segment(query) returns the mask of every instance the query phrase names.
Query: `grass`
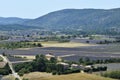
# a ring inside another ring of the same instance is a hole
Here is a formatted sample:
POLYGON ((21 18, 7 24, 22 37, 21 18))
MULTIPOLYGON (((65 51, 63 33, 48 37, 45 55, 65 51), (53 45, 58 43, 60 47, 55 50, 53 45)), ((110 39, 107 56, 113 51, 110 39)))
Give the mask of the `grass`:
MULTIPOLYGON (((41 43, 43 47, 67 47, 71 48, 76 47, 89 46, 95 46, 95 45, 84 43, 70 42, 60 42, 54 41, 50 41, 48 42, 32 42, 33 43, 41 43)), ((31 42, 30 42, 30 43, 31 43, 31 42)))
POLYGON ((0 68, 5 68, 3 67, 7 64, 4 62, 0 62, 0 68))
POLYGON ((15 80, 14 76, 10 75, 6 75, 8 76, 4 76, 3 79, 4 80, 15 80))
POLYGON ((14 56, 23 58, 32 60, 35 59, 35 56, 23 55, 14 55, 14 56))
POLYGON ((3 68, 4 67, 6 63, 2 61, 4 60, 2 59, 4 58, 0 57, 0 68, 3 68))
POLYGON ((115 79, 106 78, 92 74, 80 73, 71 74, 67 75, 56 75, 54 76, 50 74, 44 73, 35 72, 27 74, 26 73, 23 77, 28 79, 31 80, 113 80, 115 79))

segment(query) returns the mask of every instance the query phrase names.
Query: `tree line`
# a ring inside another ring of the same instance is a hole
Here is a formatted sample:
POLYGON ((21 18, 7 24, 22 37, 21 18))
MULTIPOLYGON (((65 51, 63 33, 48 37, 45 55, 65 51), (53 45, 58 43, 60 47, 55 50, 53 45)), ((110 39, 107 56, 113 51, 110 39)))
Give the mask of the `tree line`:
POLYGON ((90 60, 90 58, 86 57, 88 58, 83 58, 85 59, 81 58, 79 60, 79 64, 89 65, 98 64, 102 64, 105 63, 103 64, 112 63, 120 63, 120 58, 113 58, 107 59, 101 60, 103 59, 94 60, 90 60))
POLYGON ((23 42, 8 42, 4 43, 0 43, 0 48, 15 49, 16 48, 25 48, 38 47, 42 47, 42 44, 40 43, 35 43, 23 42))

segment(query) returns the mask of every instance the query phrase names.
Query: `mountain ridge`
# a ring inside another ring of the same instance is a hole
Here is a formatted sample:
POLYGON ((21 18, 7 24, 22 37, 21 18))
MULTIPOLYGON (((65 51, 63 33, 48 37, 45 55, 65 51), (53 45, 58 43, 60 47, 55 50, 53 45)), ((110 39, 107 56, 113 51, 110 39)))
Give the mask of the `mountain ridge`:
POLYGON ((66 9, 53 12, 49 13, 45 15, 35 19, 31 21, 27 21, 26 24, 27 25, 31 25, 50 28, 57 28, 59 27, 64 28, 68 27, 69 28, 80 28, 80 26, 83 26, 82 29, 86 29, 86 28, 90 29, 91 27, 91 31, 93 29, 99 28, 97 29, 103 28, 101 29, 105 28, 114 27, 119 27, 120 23, 119 25, 120 19, 119 20, 120 14, 119 16, 120 12, 120 8, 115 8, 117 9, 105 9, 107 10, 101 9, 66 9))
MULTIPOLYGON (((42 28, 52 30, 63 30, 68 29, 66 30, 71 29, 71 30, 74 29, 80 29, 87 32, 87 31, 96 32, 100 31, 101 32, 105 32, 105 31, 114 27, 116 28, 120 28, 120 8, 116 8, 112 9, 65 9, 52 12, 49 13, 40 17, 33 19, 23 20, 23 22, 15 22, 12 24, 18 24, 26 26, 33 26, 38 28, 42 28)), ((8 23, 7 24, 8 26, 8 23)))

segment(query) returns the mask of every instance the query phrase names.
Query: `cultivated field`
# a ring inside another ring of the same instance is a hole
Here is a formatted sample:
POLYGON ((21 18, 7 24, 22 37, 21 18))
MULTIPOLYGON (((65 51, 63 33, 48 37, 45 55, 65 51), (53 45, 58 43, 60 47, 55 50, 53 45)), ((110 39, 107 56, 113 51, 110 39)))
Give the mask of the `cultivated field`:
POLYGON ((48 41, 50 42, 34 42, 36 43, 40 43, 44 46, 42 47, 66 47, 71 48, 85 46, 96 46, 92 44, 81 43, 75 42, 61 42, 63 43, 52 41, 48 41))
POLYGON ((100 76, 90 74, 82 73, 78 73, 66 75, 59 75, 61 76, 57 75, 53 76, 53 75, 45 73, 33 72, 34 73, 26 74, 25 73, 24 78, 28 78, 30 80, 112 80, 114 79, 100 77, 100 76))
POLYGON ((21 55, 26 57, 34 59, 33 58, 35 57, 32 57, 38 54, 45 54, 43 55, 50 53, 54 54, 56 56, 61 56, 65 59, 67 60, 71 60, 78 61, 80 57, 88 57, 92 59, 99 59, 114 58, 120 58, 120 45, 100 45, 98 46, 88 46, 76 47, 72 48, 71 46, 71 48, 65 47, 47 47, 37 48, 33 48, 25 49, 27 48, 23 49, 18 49, 10 50, 12 49, 6 50, 1 50, 1 54, 2 52, 3 51, 8 54, 14 55, 18 55, 22 56, 21 55), (71 56, 66 56, 66 55, 70 55, 71 56))

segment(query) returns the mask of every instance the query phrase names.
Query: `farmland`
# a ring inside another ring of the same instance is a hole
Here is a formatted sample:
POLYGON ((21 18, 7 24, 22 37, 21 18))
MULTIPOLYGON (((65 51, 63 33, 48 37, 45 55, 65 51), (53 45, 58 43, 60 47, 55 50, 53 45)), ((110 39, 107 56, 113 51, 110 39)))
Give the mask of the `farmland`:
POLYGON ((90 46, 95 46, 95 45, 83 43, 71 42, 62 42, 64 43, 56 42, 42 42, 41 44, 45 47, 67 47, 72 48, 77 47, 90 46))
POLYGON ((30 80, 40 80, 38 79, 45 80, 97 80, 95 79, 100 80, 113 80, 115 79, 105 78, 98 76, 84 73, 78 73, 74 74, 64 75, 59 76, 57 75, 53 76, 49 74, 45 73, 33 72, 35 73, 26 74, 22 77, 27 78, 30 80), (38 75, 39 75, 39 76, 38 77, 38 75))
MULTIPOLYGON (((8 58, 11 62, 20 61, 24 61, 28 59, 20 58, 21 57, 27 57, 29 59, 34 59, 34 57, 38 54, 45 54, 43 55, 50 53, 51 53, 56 56, 58 56, 63 59, 68 61, 72 61, 76 62, 81 58, 89 58, 91 60, 103 60, 113 58, 120 58, 120 53, 118 52, 120 52, 119 48, 120 48, 119 44, 112 44, 96 45, 88 44, 84 46, 79 45, 82 44, 80 43, 81 44, 77 44, 77 42, 72 42, 66 43, 50 42, 44 43, 46 42, 42 42, 42 45, 47 44, 49 44, 49 46, 40 47, 30 48, 26 48, 10 49, 1 49, 1 53, 5 52, 6 53, 10 55, 15 55, 19 57, 15 57, 9 56, 8 58), (73 46, 72 48, 72 44, 73 44, 76 43, 77 46, 73 46), (52 46, 54 43, 59 45, 52 46), (60 46, 64 44, 67 46, 60 46)), ((97 79, 100 80, 110 80, 112 79, 104 78, 94 75, 91 75, 85 74, 84 78, 82 75, 84 74, 80 74, 80 76, 77 76, 77 74, 71 74, 70 75, 70 76, 73 75, 77 77, 77 79, 86 80, 89 78, 87 78, 88 76, 92 79, 90 80, 95 80, 97 76, 97 79)), ((64 78, 68 77, 69 75, 53 76, 48 75, 48 78, 44 78, 42 77, 43 80, 55 80, 60 78, 64 79, 64 78)), ((31 80, 38 80, 39 78, 40 77, 30 78, 30 77, 32 73, 28 74, 25 74, 25 78, 29 78, 31 80)), ((75 80, 76 79, 75 77, 70 77, 73 79, 75 80)), ((34 42, 37 44, 40 42, 34 42)), ((110 71, 109 65, 108 68, 110 71)), ((85 44, 85 43, 81 43, 83 44, 85 44)), ((117 69, 119 67, 118 65, 117 69)), ((117 68, 115 67, 114 67, 115 69, 117 68)), ((37 74, 36 72, 35 74, 37 74)))
MULTIPOLYGON (((112 58, 116 57, 114 58, 119 58, 120 56, 120 51, 119 47, 120 48, 119 44, 111 44, 109 45, 105 45, 89 46, 73 47, 50 47, 34 48, 29 48, 13 49, 14 50, 10 49, 9 50, 3 49, 5 50, 1 49, 1 53, 4 52, 8 54, 15 55, 26 55, 35 56, 37 54, 46 54, 51 53, 55 55, 56 56, 61 56, 75 54, 69 57, 63 57, 64 59, 68 59, 68 61, 70 57, 72 58, 76 57, 75 58, 76 61, 77 60, 81 57, 90 57, 96 59, 112 58)), ((61 45, 63 44, 62 42, 61 45)), ((71 59, 73 60, 74 60, 74 59, 71 59)), ((51 44, 52 46, 52 43, 51 44)))

